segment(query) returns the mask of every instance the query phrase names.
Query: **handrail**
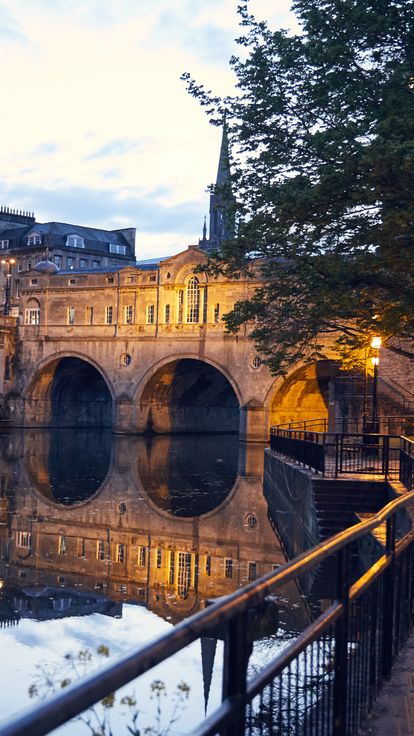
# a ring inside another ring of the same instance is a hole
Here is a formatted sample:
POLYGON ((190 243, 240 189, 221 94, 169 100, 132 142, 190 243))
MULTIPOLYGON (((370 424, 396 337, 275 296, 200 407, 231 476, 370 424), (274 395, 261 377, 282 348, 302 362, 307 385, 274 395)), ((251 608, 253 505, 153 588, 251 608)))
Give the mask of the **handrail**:
MULTIPOLYGON (((293 580, 322 562, 335 553, 364 536, 392 517, 398 509, 414 499, 414 490, 390 502, 371 518, 345 530, 322 542, 311 550, 302 553, 275 571, 270 571, 258 580, 216 602, 177 625, 168 633, 154 639, 148 643, 119 657, 115 662, 67 687, 62 693, 37 706, 26 709, 20 717, 10 719, 0 726, 0 736, 42 736, 85 710, 96 702, 160 663, 210 630, 261 604, 272 589, 293 580)), ((228 711, 223 703, 220 707, 223 713, 228 711)), ((283 652, 278 660, 278 667, 283 659, 283 652)))

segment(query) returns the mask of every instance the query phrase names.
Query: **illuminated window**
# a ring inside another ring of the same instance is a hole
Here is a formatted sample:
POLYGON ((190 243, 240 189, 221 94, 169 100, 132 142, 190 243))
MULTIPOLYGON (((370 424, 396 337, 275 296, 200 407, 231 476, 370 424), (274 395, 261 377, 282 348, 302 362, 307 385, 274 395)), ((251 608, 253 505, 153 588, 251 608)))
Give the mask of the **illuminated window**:
POLYGON ((22 548, 26 549, 30 549, 31 545, 31 532, 29 531, 17 531, 16 534, 16 546, 22 548))
POLYGON ((199 281, 196 276, 192 276, 189 280, 187 286, 187 323, 199 323, 200 294, 199 281))
POLYGON ((112 305, 110 306, 106 306, 105 309, 105 323, 108 324, 112 324, 113 320, 113 309, 112 305))
POLYGON ((169 324, 170 322, 170 312, 171 312, 170 308, 170 304, 166 304, 168 305, 165 305, 165 324, 169 324))
POLYGON ((67 308, 67 324, 69 325, 73 325, 75 321, 75 308, 72 306, 67 308))
POLYGON ((126 552, 126 548, 125 544, 121 543, 116 545, 116 561, 120 563, 124 563, 125 561, 126 552))
POLYGON ((146 551, 147 551, 145 546, 139 546, 138 549, 137 558, 137 562, 138 566, 143 567, 145 567, 146 563, 146 551))
POLYGON ((153 304, 147 306, 147 323, 150 324, 154 324, 155 320, 155 308, 153 304))
POLYGON ((126 324, 132 324, 133 320, 133 307, 132 305, 128 305, 124 307, 124 320, 126 324))
POLYGON ((233 560, 229 558, 227 558, 226 560, 225 558, 224 573, 226 578, 232 578, 233 574, 233 560))
POLYGON ((64 535, 60 535, 58 539, 58 554, 61 555, 65 554, 67 550, 66 538, 64 535))
POLYGON ((105 544, 103 540, 98 540, 96 546, 96 558, 101 561, 105 560, 105 544))

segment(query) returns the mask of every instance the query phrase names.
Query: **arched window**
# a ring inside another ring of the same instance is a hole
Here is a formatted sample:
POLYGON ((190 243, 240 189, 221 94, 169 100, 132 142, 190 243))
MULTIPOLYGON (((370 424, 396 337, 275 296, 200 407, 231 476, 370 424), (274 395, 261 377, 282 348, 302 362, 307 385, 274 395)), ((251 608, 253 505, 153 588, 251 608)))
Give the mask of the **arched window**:
POLYGON ((25 311, 25 325, 40 325, 40 306, 39 302, 35 299, 30 299, 27 303, 25 311))
POLYGON ((192 276, 189 280, 187 284, 187 323, 199 323, 200 299, 200 292, 199 281, 196 276, 192 276))

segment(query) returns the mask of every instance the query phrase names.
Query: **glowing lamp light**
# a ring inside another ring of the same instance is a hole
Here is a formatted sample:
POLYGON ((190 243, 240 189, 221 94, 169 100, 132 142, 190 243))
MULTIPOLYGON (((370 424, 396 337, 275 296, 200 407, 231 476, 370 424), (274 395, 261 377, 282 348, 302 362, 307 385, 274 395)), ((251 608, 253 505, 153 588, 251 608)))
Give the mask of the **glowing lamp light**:
POLYGON ((379 358, 378 356, 374 356, 371 358, 371 362, 373 366, 378 366, 379 364, 379 358))
POLYGON ((381 337, 377 336, 374 336, 371 341, 371 348, 375 349, 379 349, 380 348, 382 344, 382 340, 381 337))

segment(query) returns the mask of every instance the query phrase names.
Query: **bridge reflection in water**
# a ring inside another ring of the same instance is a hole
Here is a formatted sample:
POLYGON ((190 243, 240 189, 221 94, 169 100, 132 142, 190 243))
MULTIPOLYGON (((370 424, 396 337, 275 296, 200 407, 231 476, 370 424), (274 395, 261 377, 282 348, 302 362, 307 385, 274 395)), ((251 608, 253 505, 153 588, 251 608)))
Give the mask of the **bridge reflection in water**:
MULTIPOLYGON (((86 620, 92 624, 86 637, 92 646, 104 643, 116 652, 142 642, 154 634, 154 624, 138 618, 145 610, 155 614, 160 622, 175 623, 205 607, 207 600, 225 595, 266 573, 285 561, 267 517, 267 507, 262 494, 263 446, 239 444, 235 435, 132 437, 88 430, 28 430, 0 438, 0 576, 2 583, 0 603, 1 636, 11 636, 10 624, 15 624, 14 651, 18 653, 18 643, 37 636, 37 622, 54 620, 56 641, 49 643, 51 659, 63 653, 66 617, 89 617, 73 620, 71 647, 76 640, 82 649, 86 620), (113 625, 102 628, 99 623, 101 615, 110 616, 113 625), (131 635, 131 616, 136 618, 131 635), (128 634, 124 642, 123 624, 128 634)), ((203 639, 187 675, 194 685, 188 718, 197 720, 200 710, 220 697, 221 671, 214 672, 214 652, 221 633, 218 629, 208 641, 203 639)), ((258 648, 255 656, 264 659, 267 644, 278 630, 299 631, 307 624, 307 611, 295 588, 289 589, 263 622, 253 626, 258 648)), ((14 683, 9 672, 3 691, 5 716, 10 709, 8 691, 20 688, 21 669, 14 683)), ((34 668, 33 656, 25 663, 24 651, 18 667, 27 668, 26 681, 34 668)), ((162 675, 176 684, 176 673, 162 675)), ((18 695, 24 701, 25 690, 18 695)))

